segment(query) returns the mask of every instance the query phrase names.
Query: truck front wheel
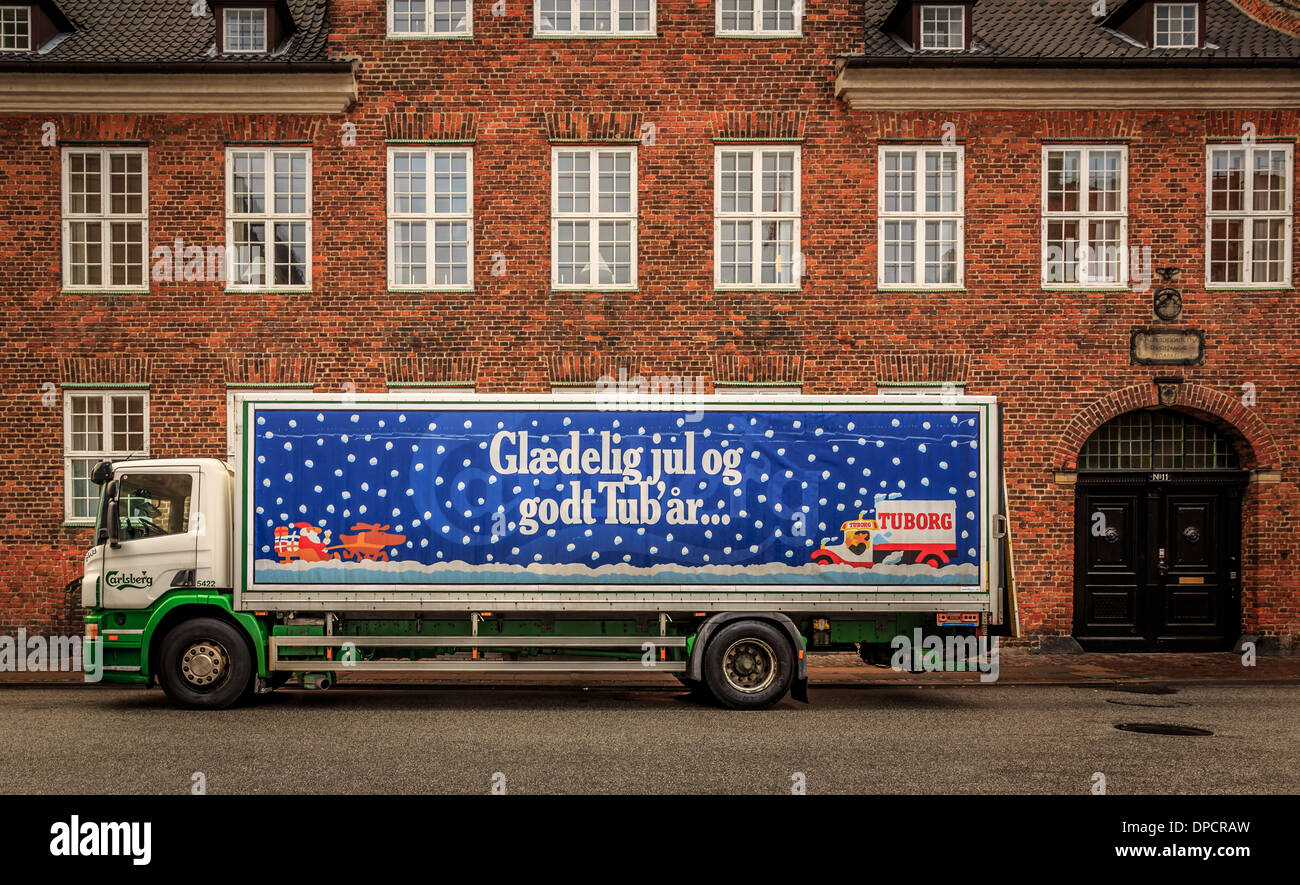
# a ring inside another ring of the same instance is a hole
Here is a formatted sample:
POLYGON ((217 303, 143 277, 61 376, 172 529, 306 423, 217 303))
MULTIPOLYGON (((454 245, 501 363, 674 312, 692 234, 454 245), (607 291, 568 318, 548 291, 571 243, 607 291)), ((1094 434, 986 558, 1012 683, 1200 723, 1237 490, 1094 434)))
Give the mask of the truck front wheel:
POLYGON ((196 618, 177 625, 163 638, 158 661, 158 681, 169 698, 183 706, 195 708, 221 709, 232 705, 244 695, 253 679, 252 661, 247 642, 236 628, 224 621, 213 618, 196 618))
POLYGON ((711 694, 722 704, 733 709, 761 709, 771 706, 785 696, 792 682, 794 671, 794 653, 788 638, 774 626, 760 621, 739 621, 725 626, 709 639, 703 663, 705 682, 711 694))

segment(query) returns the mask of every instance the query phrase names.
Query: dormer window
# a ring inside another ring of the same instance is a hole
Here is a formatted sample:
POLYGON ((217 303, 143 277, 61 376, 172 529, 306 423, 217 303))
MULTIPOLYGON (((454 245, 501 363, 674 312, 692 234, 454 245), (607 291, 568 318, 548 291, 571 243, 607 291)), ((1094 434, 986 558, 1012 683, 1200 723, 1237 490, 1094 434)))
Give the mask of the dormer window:
POLYGON ((960 50, 965 48, 965 7, 948 5, 921 5, 920 10, 920 49, 925 50, 960 50))
POLYGON ((31 9, 27 6, 0 6, 0 51, 9 51, 26 52, 32 50, 32 32, 31 9))
POLYGON ((972 49, 972 10, 976 0, 951 0, 941 3, 912 0, 898 0, 882 25, 882 29, 901 45, 914 52, 963 52, 972 49))
POLYGON ((268 50, 267 8, 226 8, 223 17, 224 41, 224 51, 228 53, 264 53, 268 50))
POLYGON ((1196 48, 1199 44, 1198 3, 1155 3, 1154 11, 1153 48, 1196 48))

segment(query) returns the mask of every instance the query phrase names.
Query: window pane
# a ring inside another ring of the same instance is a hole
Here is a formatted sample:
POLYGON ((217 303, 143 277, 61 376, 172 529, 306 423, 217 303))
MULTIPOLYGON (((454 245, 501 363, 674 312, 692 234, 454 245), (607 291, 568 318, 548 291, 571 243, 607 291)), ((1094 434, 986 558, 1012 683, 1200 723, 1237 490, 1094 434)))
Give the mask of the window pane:
POLYGON ((557 155, 558 181, 557 208, 559 212, 590 212, 590 206, 590 154, 586 152, 562 152, 557 155))
POLYGON ((393 32, 398 33, 422 34, 426 29, 426 0, 393 0, 393 32))
POLYGON ((1258 149, 1254 151, 1252 191, 1253 208, 1257 211, 1284 211, 1286 204, 1286 151, 1279 149, 1272 150, 1258 149))
POLYGON ((539 17, 540 23, 539 30, 546 31, 550 30, 567 31, 572 30, 572 25, 570 0, 540 0, 540 8, 539 17))
POLYGON ((915 154, 911 152, 886 152, 884 159, 885 166, 884 189, 885 210, 892 212, 915 212, 915 154))
POLYGON ((114 214, 141 214, 143 210, 143 158, 141 154, 135 153, 123 154, 109 154, 110 174, 110 212, 114 214))
POLYGON ((110 284, 116 286, 143 286, 144 239, 143 224, 139 222, 115 222, 110 225, 110 284))
POLYGON ((1089 210, 1093 212, 1121 212, 1121 205, 1122 160, 1120 151, 1105 151, 1093 150, 1088 153, 1089 172, 1088 187, 1089 210))
POLYGON ((1283 283, 1284 261, 1284 219, 1257 219, 1252 222, 1252 244, 1251 283, 1283 283))
POLYGON ((794 212, 794 158, 791 152, 763 152, 761 156, 762 166, 762 211, 767 212, 794 212))
POLYGON ((611 0, 579 0, 579 30, 591 32, 606 32, 611 30, 611 0))
POLYGON ((273 157, 274 170, 275 210, 276 214, 302 214, 306 212, 306 195, 307 183, 306 178, 307 156, 302 153, 276 153, 273 157))
POLYGON ((645 31, 650 29, 650 0, 619 0, 619 29, 623 31, 645 31))
POLYGON ((884 282, 888 284, 910 285, 915 283, 915 221, 887 221, 884 226, 883 260, 884 282))
POLYGON ((75 452, 90 452, 97 453, 103 451, 103 404, 102 397, 98 395, 79 395, 71 397, 71 426, 70 451, 75 452))
POLYGON ((1210 281, 1217 283, 1243 282, 1244 259, 1243 222, 1239 219, 1213 219, 1210 224, 1210 281))
POLYGON ((630 222, 601 222, 598 227, 599 247, 599 267, 598 282, 602 284, 630 284, 631 277, 632 226, 630 222))
POLYGON ((434 282, 438 285, 468 285, 468 226, 466 222, 457 222, 442 222, 435 224, 434 282))
POLYGON ((262 285, 265 278, 265 262, 266 224, 259 222, 237 222, 232 225, 234 239, 235 265, 233 272, 233 281, 241 285, 262 285))
POLYGON ((10 7, 0 8, 0 50, 28 51, 32 49, 30 36, 31 32, 30 11, 28 7, 10 7))
POLYGON ((939 6, 923 5, 921 9, 921 49, 961 49, 964 45, 964 8, 960 6, 939 6))
POLYGON ((393 156, 393 193, 394 211, 403 214, 423 214, 427 211, 426 154, 422 152, 395 152, 393 156))
POLYGON ((80 286, 102 285, 102 237, 103 231, 101 222, 72 222, 69 226, 69 277, 71 285, 80 286))
POLYGON ((925 282, 933 284, 952 284, 956 282, 957 273, 956 233, 957 222, 951 221, 926 221, 925 226, 925 282))
POLYGON ((112 426, 111 437, 111 451, 120 454, 136 454, 144 451, 144 401, 141 395, 115 395, 110 397, 110 405, 112 426))
POLYGON ((598 156, 598 173, 599 211, 603 213, 625 213, 631 211, 631 156, 625 152, 601 152, 598 156))
POLYGON ((1045 281, 1052 283, 1077 283, 1077 270, 1079 258, 1079 222, 1075 220, 1050 219, 1047 223, 1045 266, 1045 281))
POLYGON ((1098 220, 1089 222, 1089 235, 1088 274, 1089 281, 1112 283, 1120 282, 1120 223, 1116 220, 1098 220))
POLYGON ((463 152, 439 152, 434 154, 434 212, 438 214, 464 214, 468 212, 468 189, 469 183, 468 156, 463 152))
POLYGON ((1080 207, 1079 199, 1081 155, 1079 151, 1049 151, 1047 157, 1047 211, 1052 212, 1078 212, 1080 207))
POLYGON ((278 286, 285 285, 304 285, 306 281, 306 265, 307 227, 304 222, 277 222, 274 227, 275 233, 274 268, 274 284, 278 286))
POLYGON ((753 190, 753 153, 722 153, 721 158, 721 212, 753 212, 752 194, 753 190))
POLYGON ((925 208, 927 212, 954 212, 957 208, 957 156, 955 151, 925 152, 925 208))
POLYGON ((433 7, 433 32, 438 33, 456 33, 468 30, 469 24, 467 0, 434 0, 433 7))
POLYGON ((1245 166, 1245 151, 1238 149, 1232 150, 1214 150, 1211 154, 1211 198, 1210 203, 1212 211, 1240 211, 1244 208, 1245 166))
POLYGON ((235 214, 261 214, 266 212, 265 193, 265 155, 260 152, 237 153, 232 156, 233 176, 232 174, 233 210, 235 214))
POLYGON ((795 0, 763 0, 762 11, 762 30, 769 31, 791 31, 795 29, 795 0))
POLYGON ((754 0, 718 0, 721 4, 721 31, 754 31, 754 0))
POLYGON ((753 282, 752 265, 753 258, 752 223, 747 221, 741 222, 728 222, 720 224, 720 277, 722 283, 748 284, 753 282))
POLYGON ((100 487, 91 481, 90 476, 94 466, 99 459, 78 459, 71 460, 71 476, 72 518, 94 518, 97 514, 100 492, 100 487))
POLYGON ((262 9, 225 9, 224 14, 225 31, 224 48, 225 52, 260 52, 266 50, 266 12, 262 9))
POLYGON ((589 224, 585 222, 559 222, 557 226, 558 231, 557 246, 557 279, 560 284, 584 285, 590 283, 590 231, 589 224))
POLYGON ((427 232, 425 222, 396 222, 394 226, 394 261, 395 283, 400 286, 424 285, 427 281, 427 232))
POLYGON ((794 279, 793 254, 793 239, 794 225, 792 221, 778 221, 761 223, 762 239, 760 255, 761 263, 761 279, 763 283, 780 284, 792 283, 794 279))
POLYGON ((102 212, 101 156, 98 152, 72 153, 68 154, 69 172, 69 209, 71 213, 96 215, 102 212))

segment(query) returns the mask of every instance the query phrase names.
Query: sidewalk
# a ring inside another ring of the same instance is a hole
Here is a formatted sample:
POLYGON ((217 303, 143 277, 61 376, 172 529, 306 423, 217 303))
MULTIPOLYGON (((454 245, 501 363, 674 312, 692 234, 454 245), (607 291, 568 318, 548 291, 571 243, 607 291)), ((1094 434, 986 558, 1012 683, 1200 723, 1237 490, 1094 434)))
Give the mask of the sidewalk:
MULTIPOLYGON (((1000 656, 998 677, 996 685, 1160 684, 1198 682, 1300 682, 1300 657, 1258 657, 1254 667, 1244 667, 1240 656, 1232 653, 1186 654, 1051 654, 1005 653, 1000 656)), ((426 674, 343 673, 341 682, 353 685, 502 686, 634 688, 679 688, 679 683, 671 674, 653 673, 600 674, 540 673, 490 673, 473 672, 426 674)), ((824 687, 844 687, 878 685, 922 686, 960 684, 981 685, 979 673, 905 673, 866 665, 853 653, 822 653, 809 655, 809 674, 812 685, 824 687)), ((80 673, 54 672, 0 672, 0 687, 21 684, 85 684, 80 673)))

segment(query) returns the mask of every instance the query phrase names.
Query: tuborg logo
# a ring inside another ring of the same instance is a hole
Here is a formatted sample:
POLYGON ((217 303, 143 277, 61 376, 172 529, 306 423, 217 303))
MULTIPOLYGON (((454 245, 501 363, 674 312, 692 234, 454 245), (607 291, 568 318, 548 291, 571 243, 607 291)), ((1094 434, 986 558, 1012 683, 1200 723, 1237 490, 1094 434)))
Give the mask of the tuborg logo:
POLYGON ((108 572, 105 576, 105 584, 111 588, 130 587, 138 587, 151 588, 153 584, 153 578, 143 572, 138 575, 131 573, 124 573, 114 570, 108 572))

